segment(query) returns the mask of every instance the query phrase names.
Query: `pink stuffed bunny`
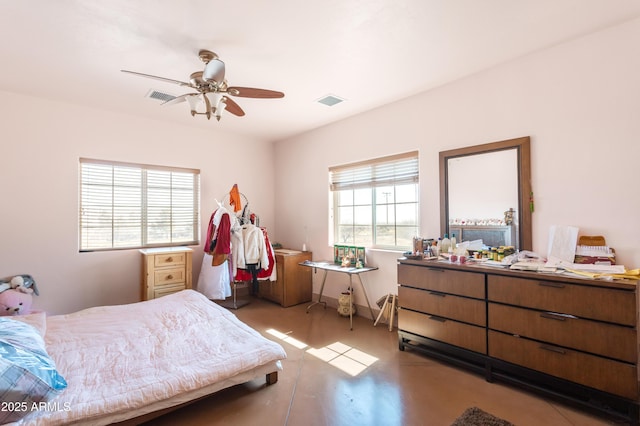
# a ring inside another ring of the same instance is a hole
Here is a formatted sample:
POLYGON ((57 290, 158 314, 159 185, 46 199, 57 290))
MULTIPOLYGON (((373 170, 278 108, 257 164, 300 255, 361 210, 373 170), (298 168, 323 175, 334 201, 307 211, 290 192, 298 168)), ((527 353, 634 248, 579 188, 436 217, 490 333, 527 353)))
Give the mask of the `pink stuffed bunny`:
POLYGON ((0 316, 23 315, 31 313, 32 301, 32 297, 31 293, 21 291, 14 289, 9 289, 0 293, 0 316))

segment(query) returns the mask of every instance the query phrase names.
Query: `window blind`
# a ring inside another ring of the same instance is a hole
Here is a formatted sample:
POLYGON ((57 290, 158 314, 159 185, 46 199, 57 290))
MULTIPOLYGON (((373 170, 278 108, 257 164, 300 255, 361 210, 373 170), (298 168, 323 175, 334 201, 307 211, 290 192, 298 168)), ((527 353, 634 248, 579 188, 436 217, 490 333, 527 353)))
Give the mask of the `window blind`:
POLYGON ((200 205, 199 170, 103 161, 80 158, 79 251, 194 244, 199 244, 200 205))
POLYGON ((355 163, 329 168, 330 176, 330 190, 335 191, 347 189, 351 189, 402 184, 407 183, 417 183, 419 179, 418 151, 411 152, 355 163))

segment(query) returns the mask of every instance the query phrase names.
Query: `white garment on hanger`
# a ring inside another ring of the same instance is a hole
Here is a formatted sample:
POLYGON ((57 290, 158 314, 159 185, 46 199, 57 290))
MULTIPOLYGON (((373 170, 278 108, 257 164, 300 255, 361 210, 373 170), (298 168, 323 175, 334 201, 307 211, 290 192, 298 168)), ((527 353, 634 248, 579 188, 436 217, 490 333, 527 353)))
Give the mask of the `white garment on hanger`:
POLYGON ((268 269, 269 265, 268 255, 264 235, 262 229, 250 223, 242 225, 242 236, 244 248, 244 260, 245 264, 258 264, 261 269, 268 269))
POLYGON ((197 290, 203 294, 209 299, 214 300, 223 300, 232 295, 231 290, 231 279, 229 269, 229 260, 224 261, 221 265, 216 266, 212 266, 213 256, 205 252, 203 258, 202 266, 198 280, 197 286, 197 290))
POLYGON ((232 276, 236 277, 238 269, 246 269, 246 266, 244 254, 243 233, 241 227, 236 231, 232 230, 231 235, 231 240, 232 252, 231 256, 232 260, 232 276))

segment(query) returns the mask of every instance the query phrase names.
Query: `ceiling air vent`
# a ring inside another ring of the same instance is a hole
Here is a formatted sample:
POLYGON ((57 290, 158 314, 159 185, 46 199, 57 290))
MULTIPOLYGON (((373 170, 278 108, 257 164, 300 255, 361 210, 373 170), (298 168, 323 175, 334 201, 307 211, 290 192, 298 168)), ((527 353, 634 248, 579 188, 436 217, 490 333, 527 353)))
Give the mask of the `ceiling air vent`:
POLYGON ((327 95, 317 100, 317 102, 329 106, 333 106, 344 101, 345 100, 341 98, 334 95, 327 95))
POLYGON ((153 99, 159 100, 163 102, 166 102, 172 100, 176 98, 176 96, 162 92, 151 89, 147 94, 146 97, 153 99))

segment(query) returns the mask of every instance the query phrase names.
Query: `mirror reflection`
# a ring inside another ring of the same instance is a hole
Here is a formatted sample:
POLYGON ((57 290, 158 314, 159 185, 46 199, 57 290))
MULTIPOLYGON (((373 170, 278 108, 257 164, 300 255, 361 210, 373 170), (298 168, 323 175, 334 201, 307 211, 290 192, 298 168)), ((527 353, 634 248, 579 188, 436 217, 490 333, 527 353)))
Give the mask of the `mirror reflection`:
POLYGON ((440 152, 441 210, 441 229, 442 235, 455 233, 458 241, 472 241, 481 239, 486 246, 513 246, 518 250, 531 249, 531 212, 529 202, 530 190, 530 165, 529 138, 527 137, 440 152))

